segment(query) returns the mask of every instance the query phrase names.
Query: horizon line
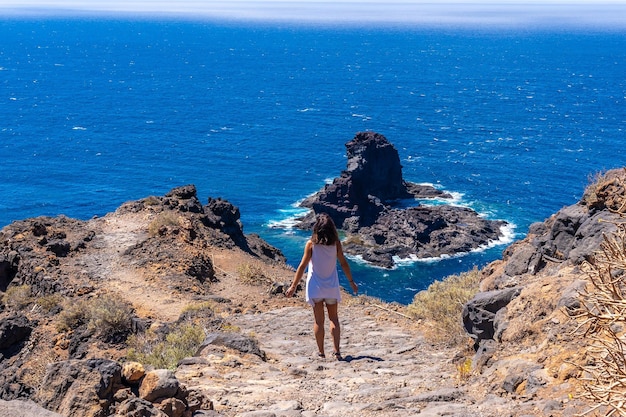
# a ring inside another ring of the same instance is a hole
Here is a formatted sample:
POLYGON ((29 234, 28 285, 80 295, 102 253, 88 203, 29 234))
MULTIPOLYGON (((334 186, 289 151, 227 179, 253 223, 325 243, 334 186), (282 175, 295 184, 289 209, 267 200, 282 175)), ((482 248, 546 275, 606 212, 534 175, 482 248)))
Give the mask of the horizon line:
POLYGON ((21 0, 19 4, 15 1, 0 0, 0 18, 27 16, 83 16, 92 17, 107 16, 111 17, 166 18, 201 20, 250 21, 255 22, 317 24, 366 24, 427 25, 481 25, 487 27, 564 27, 577 26, 603 28, 626 28, 626 1, 606 0, 599 2, 553 0, 549 1, 509 2, 448 0, 440 3, 404 0, 387 3, 373 1, 359 2, 346 0, 332 3, 327 0, 307 1, 288 1, 282 0, 264 1, 254 0, 210 1, 190 0, 165 4, 161 2, 136 0, 111 2, 91 2, 87 4, 74 0, 21 0))

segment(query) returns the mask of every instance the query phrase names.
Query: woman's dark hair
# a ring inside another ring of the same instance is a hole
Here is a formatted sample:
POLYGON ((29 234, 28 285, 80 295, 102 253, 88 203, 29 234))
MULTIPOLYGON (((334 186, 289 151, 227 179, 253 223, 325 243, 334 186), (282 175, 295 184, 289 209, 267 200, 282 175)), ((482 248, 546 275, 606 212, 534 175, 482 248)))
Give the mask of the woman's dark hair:
POLYGON ((328 245, 332 245, 336 243, 339 239, 337 230, 335 225, 332 219, 328 214, 324 213, 319 213, 316 218, 316 222, 313 228, 312 241, 315 244, 328 245))

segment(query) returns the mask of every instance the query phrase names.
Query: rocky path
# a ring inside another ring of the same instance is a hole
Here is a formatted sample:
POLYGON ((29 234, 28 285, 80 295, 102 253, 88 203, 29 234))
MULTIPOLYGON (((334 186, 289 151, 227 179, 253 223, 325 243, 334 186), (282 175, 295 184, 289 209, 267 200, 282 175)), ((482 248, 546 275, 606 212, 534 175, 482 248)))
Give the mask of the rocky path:
MULTIPOLYGON (((203 390, 213 399, 216 411, 225 416, 258 417, 302 417, 325 416, 357 417, 380 416, 398 417, 411 416, 504 416, 513 414, 488 398, 478 402, 459 384, 458 371, 450 360, 455 352, 446 349, 433 347, 411 327, 411 322, 403 318, 395 319, 373 306, 350 306, 348 302, 340 308, 343 361, 317 358, 310 309, 303 302, 299 305, 281 308, 262 313, 237 315, 230 318, 230 323, 244 334, 254 336, 267 355, 266 362, 253 355, 240 355, 225 351, 209 355, 180 367, 176 375, 183 383, 203 390)), ((327 352, 331 352, 330 338, 327 332, 327 352)), ((505 408, 514 407, 509 401, 505 408)))
POLYGON ((95 280, 106 282, 108 291, 117 294, 121 297, 127 298, 128 293, 133 295, 130 301, 138 312, 143 315, 165 321, 175 321, 189 301, 176 296, 176 293, 157 281, 144 277, 126 260, 122 259, 124 252, 147 238, 147 216, 140 213, 122 217, 111 215, 98 219, 94 222, 94 226, 100 229, 93 241, 93 245, 97 250, 92 252, 83 262, 87 273, 95 280))

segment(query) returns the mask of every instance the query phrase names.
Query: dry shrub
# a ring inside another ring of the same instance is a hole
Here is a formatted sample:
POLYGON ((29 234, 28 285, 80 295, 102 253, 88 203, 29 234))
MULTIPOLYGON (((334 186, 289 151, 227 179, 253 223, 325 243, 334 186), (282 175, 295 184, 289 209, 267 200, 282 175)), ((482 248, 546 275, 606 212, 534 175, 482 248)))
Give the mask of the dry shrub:
POLYGON ((171 212, 162 212, 149 224, 148 229, 149 235, 153 237, 164 234, 168 227, 179 227, 179 219, 177 215, 171 212))
POLYGON ((589 178, 589 184, 585 190, 582 200, 585 205, 601 210, 606 208, 617 213, 626 213, 626 168, 622 169, 610 170, 603 173, 598 173, 589 178))
POLYGON ((433 282, 427 289, 416 294, 412 303, 407 306, 407 315, 417 319, 422 319, 433 326, 434 335, 438 341, 450 344, 460 343, 467 340, 467 336, 462 325, 461 318, 463 306, 478 292, 481 279, 481 272, 475 267, 473 270, 456 275, 447 276, 444 280, 433 282))
POLYGON ((456 365, 459 380, 462 381, 466 381, 471 377, 473 368, 472 365, 472 359, 470 358, 465 358, 464 360, 456 365))
POLYGON ((92 299, 90 304, 88 329, 95 331, 96 335, 105 340, 118 341, 125 338, 129 333, 131 329, 131 320, 133 313, 132 307, 125 302, 109 294, 92 299))
POLYGON ((626 223, 618 222, 616 232, 606 235, 599 251, 587 259, 584 266, 591 285, 581 293, 582 313, 576 317, 583 320, 582 328, 585 329, 585 339, 588 343, 586 363, 580 366, 584 372, 583 382, 585 390, 585 395, 600 407, 607 406, 606 416, 626 416, 626 333, 624 332, 626 324, 626 223))
POLYGON ((97 336, 102 339, 108 341, 118 342, 126 338, 131 329, 131 320, 133 313, 132 307, 118 298, 111 295, 106 294, 101 296, 88 299, 75 300, 71 299, 67 300, 63 309, 57 318, 57 331, 68 331, 84 325, 97 336))
POLYGON ((37 298, 35 302, 46 312, 50 312, 56 307, 62 306, 63 300, 63 296, 56 294, 52 294, 43 296, 37 298))
POLYGON ((153 196, 149 196, 143 200, 145 206, 156 206, 162 203, 159 197, 153 196))
POLYGON ((602 207, 619 214, 619 219, 612 222, 616 228, 613 232, 605 234, 599 250, 586 258, 583 268, 587 275, 590 284, 579 294, 582 307, 574 317, 581 321, 580 328, 585 330, 583 339, 587 342, 587 353, 584 364, 578 364, 583 372, 582 380, 585 391, 584 396, 597 405, 588 412, 604 410, 606 416, 626 416, 626 251, 626 217, 624 213, 626 205, 626 169, 610 171, 600 176, 585 192, 585 200, 591 206, 602 207))
POLYGON ((247 284, 255 285, 270 284, 271 280, 265 273, 263 269, 258 266, 246 263, 238 266, 238 271, 239 277, 241 281, 247 284))
POLYGON ((215 303, 210 301, 204 301, 206 302, 196 303, 190 304, 185 307, 180 315, 191 317, 208 317, 213 316, 214 313, 215 303))
POLYGON ((33 298, 31 296, 31 289, 29 285, 22 285, 18 286, 9 286, 6 291, 2 299, 3 303, 9 308, 13 310, 21 310, 29 306, 33 302, 33 298))
POLYGON ((56 329, 60 332, 70 331, 88 322, 88 313, 89 309, 87 300, 79 300, 69 299, 64 302, 63 309, 57 317, 56 329))

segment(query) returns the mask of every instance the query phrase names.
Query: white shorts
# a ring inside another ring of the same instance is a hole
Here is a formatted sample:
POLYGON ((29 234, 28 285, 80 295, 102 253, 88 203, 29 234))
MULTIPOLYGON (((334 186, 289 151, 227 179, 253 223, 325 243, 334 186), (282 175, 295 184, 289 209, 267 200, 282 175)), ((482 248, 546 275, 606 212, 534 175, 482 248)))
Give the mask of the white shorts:
POLYGON ((338 300, 335 298, 315 298, 311 300, 316 304, 320 302, 324 302, 328 305, 332 305, 337 304, 338 300))

